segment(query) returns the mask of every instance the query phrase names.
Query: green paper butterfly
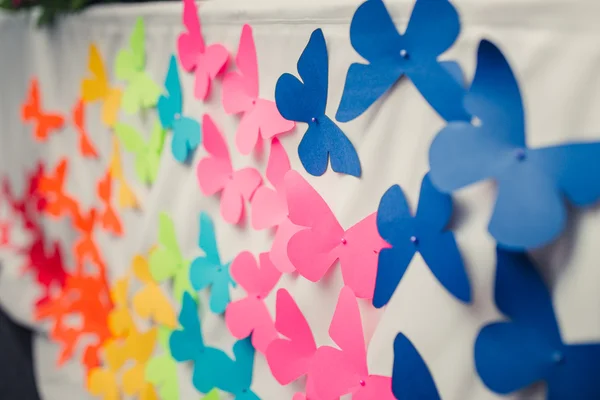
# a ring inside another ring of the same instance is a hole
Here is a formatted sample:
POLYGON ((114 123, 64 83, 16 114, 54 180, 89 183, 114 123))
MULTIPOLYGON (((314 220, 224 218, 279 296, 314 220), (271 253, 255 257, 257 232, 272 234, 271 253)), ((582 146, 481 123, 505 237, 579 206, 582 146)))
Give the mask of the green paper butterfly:
POLYGON ((169 340, 172 330, 162 326, 158 326, 158 337, 160 345, 164 351, 163 354, 153 357, 147 362, 145 370, 145 377, 148 382, 152 383, 160 395, 160 399, 165 400, 179 400, 179 385, 177 371, 177 363, 172 357, 169 348, 169 340))
POLYGON ((149 260, 150 271, 154 279, 158 282, 162 282, 172 278, 173 282, 173 292, 176 300, 180 301, 183 297, 184 292, 188 292, 196 300, 197 294, 192 287, 189 278, 189 273, 191 262, 184 259, 177 242, 174 225, 168 214, 162 212, 159 216, 159 226, 158 241, 161 246, 150 253, 149 260))
POLYGON ((151 108, 155 106, 161 93, 161 88, 156 84, 145 70, 145 51, 144 22, 140 16, 137 20, 129 42, 129 49, 121 49, 117 55, 115 66, 115 72, 118 79, 126 81, 127 85, 124 91, 121 103, 122 109, 129 114, 134 114, 138 112, 142 109, 151 108))
POLYGON ((135 167, 138 178, 141 182, 151 184, 154 182, 157 176, 160 164, 160 160, 166 131, 162 127, 160 123, 156 122, 153 128, 150 138, 147 142, 140 133, 134 128, 128 125, 121 123, 116 123, 114 127, 114 131, 127 151, 136 154, 135 167))

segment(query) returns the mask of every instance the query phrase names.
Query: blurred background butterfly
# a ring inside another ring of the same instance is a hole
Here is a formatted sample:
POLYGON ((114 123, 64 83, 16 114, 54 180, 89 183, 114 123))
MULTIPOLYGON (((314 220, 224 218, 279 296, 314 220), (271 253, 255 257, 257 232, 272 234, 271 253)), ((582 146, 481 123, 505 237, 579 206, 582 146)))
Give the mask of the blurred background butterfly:
POLYGON ((115 64, 115 72, 118 79, 126 81, 127 85, 123 93, 121 107, 128 114, 134 114, 144 109, 151 108, 155 106, 160 95, 161 91, 159 87, 145 70, 145 31, 143 18, 139 17, 136 21, 134 29, 131 35, 128 48, 120 50, 117 56, 115 64))

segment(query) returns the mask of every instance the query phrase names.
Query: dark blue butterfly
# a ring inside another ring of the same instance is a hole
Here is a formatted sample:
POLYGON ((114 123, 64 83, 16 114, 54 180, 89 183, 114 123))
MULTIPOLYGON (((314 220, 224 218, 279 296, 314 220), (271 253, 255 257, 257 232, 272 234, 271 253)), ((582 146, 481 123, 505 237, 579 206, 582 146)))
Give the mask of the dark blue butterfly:
POLYGON ((440 396, 430 372, 424 361, 409 339, 404 334, 399 333, 394 342, 394 359, 392 377, 392 392, 397 399, 405 400, 440 400, 440 396))
POLYGON ((547 385, 547 399, 552 400, 562 400, 566 399, 589 400, 600 399, 600 344, 584 344, 568 345, 563 342, 553 308, 551 296, 542 279, 525 253, 515 253, 497 247, 497 266, 495 288, 495 302, 500 311, 508 317, 510 321, 494 322, 482 328, 475 343, 475 363, 477 371, 486 386, 496 393, 507 394, 527 387, 537 382, 544 381, 547 385))
POLYGON ((298 148, 299 157, 304 167, 309 174, 316 176, 324 175, 330 158, 331 167, 334 171, 359 177, 361 173, 360 162, 356 151, 351 142, 344 133, 329 117, 325 115, 326 109, 328 89, 328 54, 325 39, 321 30, 317 28, 311 35, 309 42, 299 58, 297 66, 298 72, 303 81, 288 73, 283 74, 277 81, 275 93, 276 104, 281 115, 288 120, 308 123, 308 128, 298 148))
POLYGON ((343 95, 335 118, 341 122, 347 122, 361 115, 402 77, 406 75, 435 110, 446 120, 471 120, 464 108, 462 102, 465 92, 463 85, 462 71, 456 62, 439 62, 438 57, 452 46, 458 36, 460 29, 459 17, 455 8, 446 0, 417 0, 404 35, 399 33, 382 0, 367 0, 355 12, 350 29, 350 37, 353 48, 370 64, 353 63, 348 70, 343 95))
POLYGON ((432 185, 428 175, 425 175, 422 182, 418 209, 415 216, 413 217, 401 188, 397 185, 393 186, 382 196, 377 213, 377 224, 379 235, 393 247, 382 249, 379 255, 377 276, 373 300, 373 305, 378 308, 387 304, 407 269, 415 253, 419 252, 434 275, 447 290, 460 300, 470 303, 471 295, 470 285, 461 256, 452 232, 446 229, 452 214, 452 200, 450 196, 439 192, 432 185))
POLYGON ((183 329, 173 331, 169 339, 169 344, 172 356, 177 362, 194 361, 193 383, 197 390, 206 394, 215 388, 232 393, 239 400, 256 400, 260 399, 250 390, 254 358, 254 349, 251 344, 251 337, 236 342, 234 349, 235 361, 221 350, 209 347, 204 344, 196 303, 189 293, 185 292, 182 302, 182 307, 179 317, 179 322, 183 329))
POLYGON ((480 122, 452 122, 437 135, 430 148, 429 157, 432 183, 443 192, 449 193, 476 182, 493 178, 499 186, 494 210, 489 225, 489 231, 500 245, 517 250, 539 247, 556 238, 564 228, 566 219, 565 198, 569 199, 574 205, 583 206, 596 202, 600 196, 600 142, 569 144, 536 149, 528 148, 526 144, 523 106, 518 84, 508 63, 498 48, 490 42, 484 40, 479 45, 477 70, 470 90, 465 98, 465 105, 468 111, 478 118, 480 122))

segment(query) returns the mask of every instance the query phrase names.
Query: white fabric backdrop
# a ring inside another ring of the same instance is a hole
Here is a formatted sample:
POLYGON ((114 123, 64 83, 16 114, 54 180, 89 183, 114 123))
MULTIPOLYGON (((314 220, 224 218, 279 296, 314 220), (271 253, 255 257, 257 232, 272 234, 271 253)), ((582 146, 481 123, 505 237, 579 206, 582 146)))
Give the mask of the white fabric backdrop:
MULTIPOLYGON (((96 42, 108 65, 112 66, 117 51, 126 44, 137 15, 146 18, 147 69, 161 85, 181 26, 181 3, 99 7, 62 21, 55 30, 36 30, 34 17, 0 15, 0 172, 9 174, 19 191, 22 187, 23 168, 30 168, 39 156, 52 165, 63 155, 73 156, 67 187, 89 206, 94 199, 95 184, 107 165, 110 149, 110 133, 99 123, 99 108, 88 107, 88 128, 104 159, 93 163, 76 155, 76 133, 69 127, 43 145, 33 142, 31 130, 20 123, 20 109, 31 75, 39 76, 44 105, 70 114, 86 69, 89 42, 96 42)), ((461 37, 446 57, 459 59, 470 80, 473 72, 477 45, 481 37, 493 40, 505 52, 521 83, 526 110, 529 145, 546 145, 567 140, 600 139, 600 24, 600 3, 596 0, 454 0, 464 24, 461 37)), ((473 304, 467 307, 453 299, 437 282, 417 255, 386 310, 363 312, 367 335, 371 340, 368 355, 371 373, 391 374, 393 337, 401 330, 411 338, 429 366, 444 400, 489 400, 502 398, 486 390, 474 371, 473 344, 479 328, 488 321, 501 318, 494 305, 492 294, 495 265, 494 243, 485 228, 492 207, 493 184, 485 183, 462 190, 456 197, 456 234, 474 291, 473 304)), ((400 183, 412 205, 416 204, 421 179, 427 168, 427 148, 443 122, 408 82, 402 82, 388 96, 343 128, 358 149, 364 173, 360 180, 328 172, 321 178, 307 177, 328 202, 345 228, 375 210, 381 196, 390 185, 400 183)), ((313 29, 323 27, 330 56, 329 114, 333 115, 339 102, 348 65, 360 58, 349 44, 349 21, 360 0, 216 0, 203 2, 199 7, 207 42, 220 41, 235 53, 243 23, 253 25, 259 63, 261 96, 272 97, 276 80, 282 72, 296 73, 295 64, 313 29)), ((256 253, 270 249, 269 234, 228 226, 218 215, 218 199, 201 196, 193 169, 178 164, 165 150, 157 182, 151 190, 134 184, 143 204, 142 213, 122 212, 127 236, 122 241, 98 235, 113 280, 125 272, 133 254, 146 251, 156 242, 157 216, 162 209, 172 214, 185 256, 193 257, 197 253, 197 214, 204 209, 215 218, 220 251, 224 259, 231 259, 244 248, 256 253)), ((600 213, 597 208, 573 212, 568 232, 556 243, 536 253, 551 285, 564 339, 568 342, 600 340, 600 269, 597 264, 597 242, 600 232, 600 213)), ((44 400, 79 400, 89 398, 78 361, 58 369, 53 365, 59 349, 41 332, 34 343, 38 384, 44 400)), ((329 343, 327 331, 342 281, 337 267, 332 275, 316 285, 301 278, 284 277, 279 284, 291 291, 314 331, 318 344, 329 343)), ((19 259, 4 254, 0 288, 0 303, 18 320, 33 326, 31 317, 36 290, 31 278, 18 273, 19 259)), ((235 166, 256 165, 264 171, 264 161, 238 155, 232 148, 236 119, 225 115, 220 104, 220 83, 215 84, 212 100, 206 106, 192 99, 191 76, 184 77, 186 96, 185 113, 199 118, 208 111, 227 135, 235 166)), ((256 358, 253 390, 265 400, 289 399, 299 385, 283 388, 273 379, 261 354, 256 358)), ((207 344, 229 349, 233 342, 221 318, 201 310, 207 344)), ((387 5, 400 27, 405 26, 413 0, 388 0, 387 5)), ((49 233, 70 245, 74 237, 68 224, 48 223, 49 233)), ((294 168, 303 171, 295 151, 301 135, 296 132, 283 140, 294 168)), ((191 386, 189 372, 182 366, 183 399, 200 398, 191 386)), ((147 120, 127 117, 122 120, 150 129, 155 117, 152 112, 147 120)), ((541 387, 509 398, 541 398, 545 390, 541 387)), ((135 184, 132 158, 123 153, 127 177, 135 184)), ((194 165, 205 154, 202 148, 195 155, 194 165)), ((274 294, 266 300, 274 313, 274 294)))

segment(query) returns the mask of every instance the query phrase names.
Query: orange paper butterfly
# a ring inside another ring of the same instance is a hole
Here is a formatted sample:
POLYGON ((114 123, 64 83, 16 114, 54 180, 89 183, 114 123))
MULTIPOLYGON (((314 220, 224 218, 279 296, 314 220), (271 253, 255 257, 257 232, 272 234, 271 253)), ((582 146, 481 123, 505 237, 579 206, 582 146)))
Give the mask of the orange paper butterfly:
POLYGON ((112 177, 111 179, 110 168, 101 180, 97 183, 97 194, 105 210, 101 214, 100 219, 101 225, 103 229, 116 235, 121 236, 123 233, 122 223, 111 203, 112 185, 112 177))
POLYGON ((65 120, 63 116, 57 113, 51 113, 43 112, 41 108, 41 101, 39 89, 39 84, 38 80, 34 78, 31 81, 30 87, 26 101, 22 106, 22 118, 23 122, 35 124, 34 137, 37 141, 45 141, 51 132, 62 128, 64 124, 65 120))
POLYGON ((59 161, 52 175, 44 175, 40 180, 40 191, 45 195, 46 199, 45 212, 56 218, 65 215, 69 215, 74 218, 78 213, 78 204, 73 198, 64 192, 64 186, 67 170, 68 172, 68 160, 64 158, 59 161))
POLYGON ((73 121, 76 130, 79 137, 79 149, 82 156, 89 158, 97 158, 98 154, 96 149, 91 141, 88 133, 85 128, 85 112, 84 103, 82 100, 78 100, 73 110, 73 121))

